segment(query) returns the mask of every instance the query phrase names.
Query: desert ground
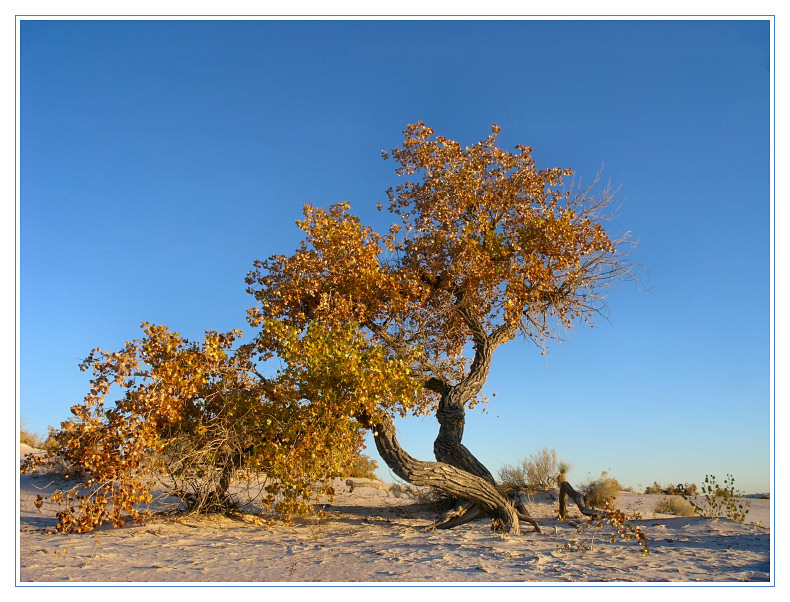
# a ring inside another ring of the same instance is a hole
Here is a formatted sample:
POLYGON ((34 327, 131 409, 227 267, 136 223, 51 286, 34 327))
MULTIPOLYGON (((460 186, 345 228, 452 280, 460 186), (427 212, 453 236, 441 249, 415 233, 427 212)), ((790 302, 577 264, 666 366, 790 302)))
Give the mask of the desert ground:
POLYGON ((129 524, 116 529, 107 524, 88 534, 54 534, 57 506, 46 501, 39 510, 34 503, 38 494, 48 496, 56 485, 45 475, 21 475, 17 584, 113 583, 298 584, 310 583, 429 584, 621 583, 724 582, 770 585, 771 581, 771 500, 750 498, 750 512, 743 524, 724 518, 679 517, 654 512, 655 503, 665 496, 621 492, 616 506, 627 513, 641 512, 643 518, 631 522, 645 532, 650 553, 645 555, 635 541, 609 540, 615 529, 608 525, 598 528, 574 508, 568 520, 557 521, 557 491, 533 495, 529 509, 540 525, 541 534, 523 522, 521 535, 505 538, 492 532, 489 520, 480 520, 448 530, 429 529, 438 514, 421 498, 360 483, 353 489, 338 479, 335 499, 324 508, 325 517, 302 519, 289 526, 278 521, 270 525, 252 515, 226 516, 155 516, 144 524, 129 524))

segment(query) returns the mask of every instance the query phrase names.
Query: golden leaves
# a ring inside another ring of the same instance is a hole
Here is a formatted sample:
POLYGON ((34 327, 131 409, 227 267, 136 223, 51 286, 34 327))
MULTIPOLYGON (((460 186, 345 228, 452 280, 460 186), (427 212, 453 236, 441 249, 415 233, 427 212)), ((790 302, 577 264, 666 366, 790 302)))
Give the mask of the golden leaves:
POLYGON ((33 470, 60 455, 90 476, 91 485, 52 496, 67 507, 59 514, 61 529, 89 530, 105 519, 121 525, 123 512, 137 519, 146 516, 134 507, 151 499, 147 476, 161 469, 153 459, 177 437, 185 437, 203 453, 220 427, 245 441, 245 466, 272 474, 271 494, 283 494, 282 512, 300 511, 314 493, 313 482, 341 473, 362 444, 362 433, 378 412, 426 412, 442 391, 467 377, 471 363, 463 351, 497 334, 498 344, 520 330, 537 341, 592 314, 606 285, 626 272, 616 246, 600 224, 600 211, 609 197, 595 199, 563 189, 568 168, 536 169, 530 147, 519 145, 513 153, 496 147, 500 127, 493 125, 489 137, 466 148, 419 122, 406 127, 403 144, 382 157, 395 159, 398 175, 420 175, 387 191, 389 209, 398 219, 383 236, 364 226, 345 201, 324 210, 306 204, 298 225, 305 237, 294 253, 255 262, 245 281, 257 304, 247 312, 247 320, 259 331, 253 344, 235 346, 242 332, 207 331, 202 343, 191 343, 165 326, 143 323, 144 336, 111 353, 95 348, 80 367, 93 373, 89 392, 57 434, 57 450, 45 460, 32 460, 23 467, 33 470), (270 380, 259 375, 255 362, 277 357, 283 366, 270 380), (122 396, 107 409, 105 398, 114 387, 122 396))
MULTIPOLYGON (((529 146, 518 145, 513 153, 495 146, 501 128, 493 124, 490 136, 470 147, 463 147, 420 122, 407 126, 402 146, 382 153, 384 159, 395 159, 397 175, 419 175, 387 190, 390 212, 400 218, 383 237, 362 224, 345 202, 333 206, 327 211, 307 205, 299 225, 306 236, 296 253, 256 262, 246 281, 259 304, 248 312, 250 323, 259 328, 267 320, 281 321, 303 332, 314 321, 338 329, 350 324, 361 324, 369 337, 398 355, 418 346, 422 353, 411 368, 427 382, 432 375, 446 382, 462 380, 470 364, 463 351, 478 333, 520 329, 525 336, 538 340, 556 335, 579 319, 588 320, 599 307, 603 289, 627 272, 617 248, 600 225, 600 212, 610 198, 605 190, 600 200, 564 187, 564 180, 574 172, 563 168, 537 169, 529 146)), ((278 344, 264 328, 256 341, 263 357, 274 355, 278 344)), ((429 393, 411 407, 427 409, 429 393)))
POLYGON ((82 403, 72 407, 73 419, 64 422, 54 436, 55 446, 44 456, 23 464, 22 471, 31 471, 65 462, 79 477, 71 489, 55 492, 51 500, 65 507, 58 514, 58 530, 64 533, 89 531, 108 519, 116 526, 124 524, 124 515, 143 521, 149 513, 139 511, 137 505, 151 502, 151 476, 161 469, 156 454, 179 429, 188 429, 223 410, 224 399, 229 397, 230 390, 241 388, 256 397, 255 386, 247 376, 250 367, 248 350, 240 349, 232 354, 227 353, 242 332, 235 330, 225 334, 207 330, 203 344, 192 344, 165 327, 143 323, 144 338, 126 343, 122 350, 113 352, 94 349, 81 365, 81 369, 93 371, 90 391, 82 403), (122 395, 108 410, 103 401, 113 385, 120 389, 122 395))

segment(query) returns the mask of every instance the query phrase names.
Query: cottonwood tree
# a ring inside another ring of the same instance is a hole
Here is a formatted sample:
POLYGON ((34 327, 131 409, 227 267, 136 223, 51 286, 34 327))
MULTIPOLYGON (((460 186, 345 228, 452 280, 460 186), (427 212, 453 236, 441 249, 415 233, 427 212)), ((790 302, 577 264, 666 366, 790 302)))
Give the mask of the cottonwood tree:
POLYGON ((361 428, 372 431, 379 454, 396 475, 412 484, 437 487, 466 502, 438 526, 453 527, 485 512, 506 532, 519 533, 519 519, 531 521, 521 500, 501 494, 491 473, 463 443, 466 410, 480 403, 495 349, 521 335, 541 348, 577 324, 591 323, 605 308, 603 297, 610 285, 631 275, 626 256, 631 244, 627 236, 613 240, 602 227, 613 196, 609 188, 594 197, 591 188, 578 191, 566 184, 573 171, 561 168, 537 169, 529 147, 519 145, 513 153, 496 147, 499 128, 495 125, 490 136, 470 148, 438 135, 421 122, 406 128, 404 143, 383 156, 396 162, 399 176, 417 176, 387 191, 390 211, 397 221, 384 235, 375 232, 350 213, 349 203, 339 203, 327 210, 304 206, 304 219, 297 223, 306 236, 295 253, 257 261, 247 278, 248 290, 258 300, 247 317, 253 326, 261 328, 255 344, 264 358, 281 352, 278 329, 286 328, 297 338, 317 323, 332 331, 352 326, 362 348, 409 367, 417 388, 401 399, 380 388, 385 403, 355 403, 354 392, 363 392, 377 374, 364 370, 331 374, 314 365, 315 389, 302 397, 307 404, 332 391, 333 381, 346 379, 344 407, 361 428), (395 411, 435 415, 440 428, 434 443, 435 462, 414 459, 398 444, 392 416, 395 411))
MULTIPOLYGON (((590 322, 604 309, 603 294, 614 282, 629 276, 628 238, 612 240, 601 225, 612 196, 608 189, 597 197, 564 184, 573 172, 558 168, 537 170, 528 147, 518 146, 514 154, 495 147, 498 130, 471 148, 464 148, 420 123, 407 127, 403 144, 383 156, 394 159, 400 176, 420 176, 388 191, 389 207, 397 222, 383 235, 362 224, 345 202, 324 210, 307 205, 299 225, 306 235, 296 252, 256 262, 246 281, 256 302, 247 319, 256 330, 253 342, 237 346, 239 332, 207 331, 204 342, 190 342, 164 326, 143 324, 144 335, 115 352, 94 350, 81 367, 94 373, 89 393, 55 434, 52 448, 45 457, 28 458, 22 470, 34 470, 64 462, 84 477, 74 486, 51 497, 65 508, 58 514, 60 531, 89 531, 107 519, 122 525, 125 516, 144 518, 137 506, 151 501, 151 489, 165 477, 171 491, 190 507, 208 511, 229 505, 229 484, 241 471, 266 474, 268 501, 285 517, 306 508, 316 494, 315 484, 348 472, 363 446, 364 432, 372 431, 378 452, 394 473, 410 483, 440 488, 464 502, 437 525, 446 529, 486 513, 506 532, 519 533, 519 520, 532 522, 520 497, 500 492, 490 471, 462 444, 466 410, 480 403, 495 349, 520 335, 540 347, 576 324, 590 322), (415 459, 399 446, 392 417, 434 413, 440 426, 434 445, 435 462, 415 459), (114 402, 105 401, 113 387, 121 393, 114 402), (273 360, 277 370, 263 370, 273 360)), ((581 496, 566 482, 562 483, 561 514, 568 496, 586 513, 581 496)))

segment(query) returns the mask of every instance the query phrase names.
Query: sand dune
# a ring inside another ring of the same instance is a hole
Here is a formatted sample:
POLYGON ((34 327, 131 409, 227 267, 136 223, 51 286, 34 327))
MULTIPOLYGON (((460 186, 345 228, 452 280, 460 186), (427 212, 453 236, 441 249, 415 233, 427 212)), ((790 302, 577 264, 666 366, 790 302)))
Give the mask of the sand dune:
POLYGON ((535 533, 525 524, 523 534, 505 539, 493 535, 486 519, 449 530, 427 530, 436 515, 410 497, 394 497, 379 488, 357 486, 352 489, 339 480, 337 500, 325 509, 326 519, 306 519, 289 526, 279 523, 268 525, 251 517, 236 519, 216 517, 155 518, 143 525, 128 525, 118 530, 106 525, 89 534, 53 535, 57 507, 47 502, 38 510, 34 504, 37 494, 45 495, 55 487, 41 475, 24 475, 20 482, 20 539, 18 579, 20 583, 69 582, 155 583, 160 582, 263 583, 330 583, 595 582, 766 582, 772 578, 770 563, 770 500, 751 499, 751 511, 744 525, 727 519, 683 518, 653 513, 655 502, 663 496, 622 493, 617 506, 627 512, 642 511, 643 519, 637 522, 648 537, 649 554, 645 556, 634 542, 609 541, 613 528, 594 529, 577 513, 565 522, 556 521, 556 495, 550 492, 533 497, 530 510, 544 533, 535 533))

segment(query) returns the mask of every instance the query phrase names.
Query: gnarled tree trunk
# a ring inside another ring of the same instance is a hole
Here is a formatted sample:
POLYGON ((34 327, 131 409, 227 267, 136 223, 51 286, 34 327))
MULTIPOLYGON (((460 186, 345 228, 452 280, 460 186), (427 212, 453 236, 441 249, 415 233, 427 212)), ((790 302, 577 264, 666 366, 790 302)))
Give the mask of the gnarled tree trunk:
MULTIPOLYGON (((436 487, 454 496, 468 501, 470 509, 477 508, 476 515, 484 513, 497 521, 504 532, 511 534, 520 534, 519 520, 524 516, 522 512, 488 480, 444 462, 426 462, 415 459, 402 449, 397 439, 394 424, 389 416, 384 415, 378 420, 365 420, 367 426, 372 429, 377 449, 382 458, 397 476, 414 485, 421 486, 436 487)), ((435 525, 439 528, 447 528, 468 522, 472 518, 458 517, 453 523, 435 525)), ((527 518, 537 529, 537 523, 527 518)))

